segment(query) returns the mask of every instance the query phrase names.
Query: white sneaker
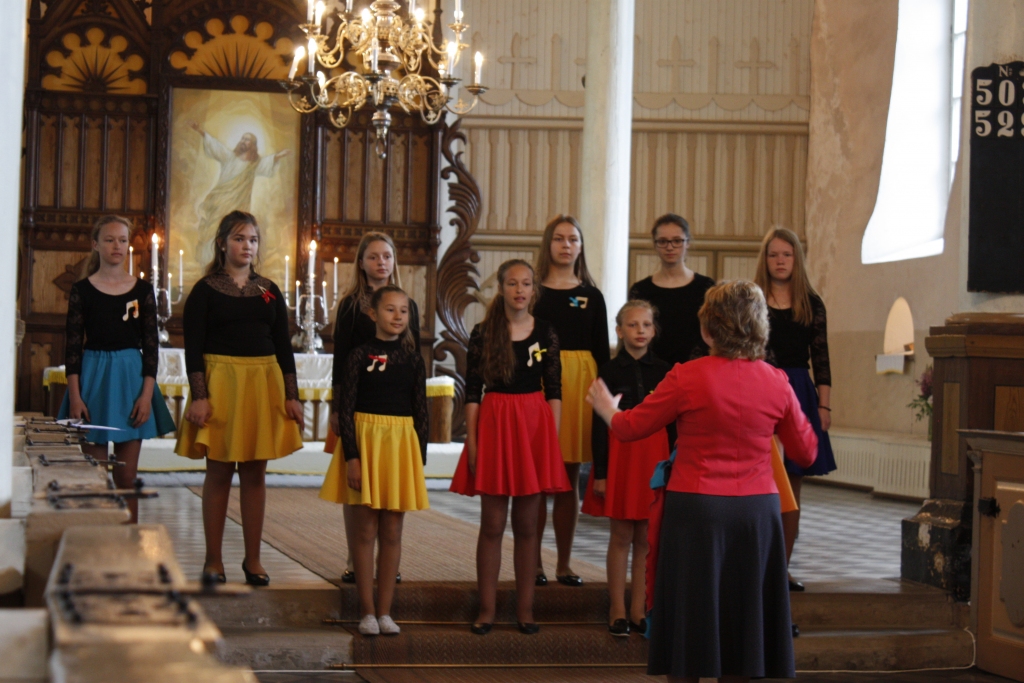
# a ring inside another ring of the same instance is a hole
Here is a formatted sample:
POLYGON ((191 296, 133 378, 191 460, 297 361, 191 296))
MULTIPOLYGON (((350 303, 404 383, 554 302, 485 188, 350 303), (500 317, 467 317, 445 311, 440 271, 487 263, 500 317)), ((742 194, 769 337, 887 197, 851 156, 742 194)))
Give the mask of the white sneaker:
POLYGON ((363 617, 359 624, 358 629, 359 633, 363 635, 378 635, 381 631, 377 618, 372 614, 368 614, 363 617))
POLYGON ((385 635, 396 635, 400 633, 400 628, 389 615, 385 615, 378 618, 379 629, 379 633, 385 635))

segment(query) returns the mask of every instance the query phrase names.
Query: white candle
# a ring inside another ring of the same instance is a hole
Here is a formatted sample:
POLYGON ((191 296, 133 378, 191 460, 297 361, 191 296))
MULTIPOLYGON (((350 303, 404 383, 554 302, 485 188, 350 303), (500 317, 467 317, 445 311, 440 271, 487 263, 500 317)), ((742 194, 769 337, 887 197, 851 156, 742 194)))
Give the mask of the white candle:
POLYGON ((308 277, 311 281, 315 281, 315 267, 317 244, 315 240, 310 240, 309 249, 308 253, 309 257, 308 262, 308 277))
POLYGON ((307 23, 312 23, 314 18, 314 12, 315 4, 314 0, 307 0, 307 23))
POLYGON ((414 17, 416 13, 416 0, 409 0, 408 12, 410 17, 414 17))
POLYGON ((128 271, 130 275, 133 275, 133 260, 134 250, 133 246, 129 246, 129 250, 128 271))
POLYGON ((456 23, 461 23, 463 16, 462 8, 462 4, 461 0, 455 0, 455 7, 453 15, 456 23))
POLYGON ((458 45, 456 41, 449 41, 447 45, 448 65, 448 75, 453 78, 455 74, 455 66, 458 53, 458 45))
POLYGON ((292 64, 289 73, 288 79, 293 80, 297 72, 299 63, 305 55, 305 48, 300 45, 295 50, 292 64))
POLYGON ((334 256, 333 281, 333 299, 336 303, 338 294, 338 270, 339 258, 334 256))
POLYGON ((322 21, 323 15, 325 11, 325 5, 322 1, 316 3, 315 10, 314 23, 316 24, 318 31, 322 21))
POLYGON ((308 72, 310 75, 314 74, 316 61, 317 48, 317 44, 314 38, 311 37, 308 42, 307 57, 308 72))
POLYGON ((417 26, 421 25, 424 20, 425 16, 425 11, 421 8, 417 8, 415 12, 414 17, 417 26))
POLYGON ((296 280, 295 283, 296 299, 295 312, 295 316, 296 324, 301 325, 299 309, 300 290, 301 284, 299 280, 296 280))
POLYGON ((378 72, 379 54, 379 44, 378 39, 374 37, 371 44, 371 72, 378 72))
POLYGON ((285 295, 286 301, 288 298, 289 291, 290 285, 290 256, 285 255, 284 285, 285 284, 285 295))
POLYGON ((482 52, 478 51, 475 53, 474 60, 475 65, 472 85, 479 85, 481 76, 482 66, 484 59, 482 52))
POLYGON ((178 282, 179 292, 183 290, 183 250, 179 250, 179 275, 178 282))
POLYGON ((361 13, 361 20, 364 27, 368 27, 372 22, 373 16, 369 8, 364 7, 361 13))
POLYGON ((159 271, 159 237, 155 232, 151 239, 151 259, 152 281, 154 283, 154 287, 158 287, 159 281, 158 273, 159 271))
POLYGON ((170 300, 172 289, 172 273, 169 271, 167 274, 167 295, 170 300))
POLYGON ((345 11, 350 14, 352 11, 352 0, 346 0, 345 7, 345 11))

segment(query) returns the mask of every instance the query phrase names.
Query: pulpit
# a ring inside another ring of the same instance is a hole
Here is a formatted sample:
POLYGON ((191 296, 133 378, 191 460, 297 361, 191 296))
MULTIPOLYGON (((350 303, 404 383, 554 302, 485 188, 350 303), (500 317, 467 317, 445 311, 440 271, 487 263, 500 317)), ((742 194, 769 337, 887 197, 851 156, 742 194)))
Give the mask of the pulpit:
POLYGON ((925 341, 927 350, 934 360, 933 391, 933 433, 929 498, 916 516, 903 521, 901 577, 951 590, 960 601, 970 598, 972 524, 974 493, 973 468, 969 465, 966 442, 960 437, 959 430, 1024 431, 1024 314, 965 313, 952 316, 942 326, 932 327, 925 341))

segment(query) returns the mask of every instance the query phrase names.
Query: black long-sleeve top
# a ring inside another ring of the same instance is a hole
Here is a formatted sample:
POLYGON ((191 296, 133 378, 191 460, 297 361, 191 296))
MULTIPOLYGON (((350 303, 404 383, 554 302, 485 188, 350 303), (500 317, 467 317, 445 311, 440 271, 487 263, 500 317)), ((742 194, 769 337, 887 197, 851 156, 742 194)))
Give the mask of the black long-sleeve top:
POLYGON ((602 293, 595 287, 582 284, 572 289, 554 289, 544 286, 540 286, 540 295, 533 309, 534 315, 545 320, 551 321, 555 328, 561 351, 574 350, 585 350, 590 352, 599 368, 610 359, 607 314, 606 306, 602 293))
POLYGON ((343 365, 341 381, 346 389, 339 395, 339 424, 342 449, 346 461, 360 457, 356 435, 354 417, 355 412, 382 415, 411 416, 420 444, 421 456, 425 465, 428 439, 429 421, 426 393, 426 368, 420 352, 404 349, 401 340, 386 341, 375 338, 351 350, 343 365))
POLYGON ((221 271, 205 277, 195 284, 186 301, 183 317, 186 365, 192 398, 196 400, 208 398, 205 376, 205 354, 245 357, 276 356, 284 376, 287 400, 298 399, 295 363, 289 335, 288 312, 283 296, 275 283, 252 272, 244 288, 240 288, 226 272, 221 271))
POLYGON ((828 348, 826 310, 823 302, 819 296, 811 293, 810 298, 812 321, 809 326, 793 321, 793 309, 784 309, 768 308, 770 328, 768 344, 768 360, 778 368, 812 368, 815 386, 831 386, 830 358, 828 348))
POLYGON ((697 314, 704 301, 705 293, 716 283, 710 278, 695 272, 693 281, 683 287, 665 288, 654 285, 652 276, 637 282, 630 288, 629 298, 645 300, 657 307, 659 332, 651 344, 651 348, 657 356, 671 364, 687 362, 695 354, 699 355, 706 354, 707 348, 700 335, 700 324, 697 314))
MULTIPOLYGON (((341 300, 338 306, 334 331, 334 357, 332 373, 333 396, 337 397, 340 391, 345 361, 351 350, 375 338, 376 334, 376 323, 364 312, 358 309, 357 297, 353 294, 341 300)), ((420 340, 420 318, 417 304, 409 297, 409 326, 417 346, 420 340)), ((332 410, 338 412, 338 403, 336 399, 332 401, 332 410)))
MULTIPOLYGON (((516 394, 531 393, 544 390, 546 400, 561 400, 561 369, 559 340, 552 324, 535 317, 533 331, 526 339, 512 342, 516 363, 516 368, 513 380, 507 384, 486 385, 487 392, 516 394)), ((481 403, 485 386, 481 367, 484 342, 481 325, 477 324, 472 331, 467 352, 466 403, 481 403)))
POLYGON ((114 351, 126 349, 141 349, 143 361, 143 376, 155 378, 158 370, 159 349, 156 302, 152 286, 139 279, 129 292, 119 295, 112 295, 101 292, 87 278, 73 284, 70 292, 66 324, 65 363, 67 375, 81 375, 83 350, 114 351))
MULTIPOLYGON (((620 410, 627 410, 636 407, 655 389, 671 368, 669 364, 656 356, 649 348, 647 353, 638 360, 623 350, 614 358, 600 367, 598 375, 605 383, 613 396, 618 394, 622 395, 619 405, 620 410)), ((609 455, 609 427, 595 412, 592 424, 592 442, 593 470, 595 479, 606 479, 609 455)), ((676 440, 676 426, 674 422, 666 427, 670 449, 676 440)))

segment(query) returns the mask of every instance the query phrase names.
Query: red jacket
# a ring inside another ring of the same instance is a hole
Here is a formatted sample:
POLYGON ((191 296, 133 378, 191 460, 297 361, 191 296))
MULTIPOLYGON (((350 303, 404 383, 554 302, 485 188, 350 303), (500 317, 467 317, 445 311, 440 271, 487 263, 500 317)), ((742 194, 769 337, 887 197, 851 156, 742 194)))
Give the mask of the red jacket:
POLYGON ((813 463, 817 453, 817 437, 802 411, 785 373, 762 361, 732 360, 717 356, 709 356, 674 367, 651 395, 635 408, 615 414, 611 424, 614 435, 622 441, 638 440, 651 434, 675 420, 678 432, 678 452, 667 487, 669 491, 725 496, 738 496, 779 493, 773 478, 771 458, 771 436, 778 433, 788 458, 805 468, 813 463))

